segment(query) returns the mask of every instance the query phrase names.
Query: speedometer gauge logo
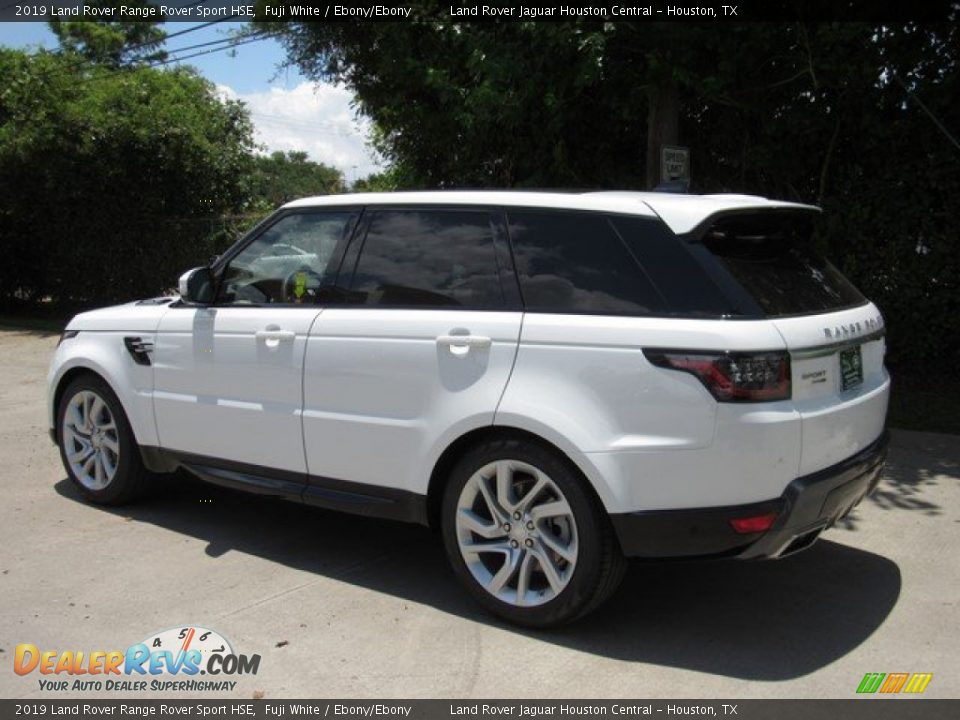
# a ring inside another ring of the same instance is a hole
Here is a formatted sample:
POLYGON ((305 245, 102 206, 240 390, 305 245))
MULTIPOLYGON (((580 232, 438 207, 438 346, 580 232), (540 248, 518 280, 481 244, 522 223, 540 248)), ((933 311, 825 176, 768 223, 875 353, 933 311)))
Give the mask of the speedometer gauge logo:
MULTIPOLYGON (((210 657, 215 654, 223 656, 234 655, 233 649, 229 641, 217 631, 199 626, 175 627, 152 634, 142 641, 153 653, 166 651, 172 653, 172 657, 186 657, 190 651, 196 651, 200 654, 197 666, 203 668, 207 667, 210 657)), ((206 674, 203 669, 200 674, 206 674)))

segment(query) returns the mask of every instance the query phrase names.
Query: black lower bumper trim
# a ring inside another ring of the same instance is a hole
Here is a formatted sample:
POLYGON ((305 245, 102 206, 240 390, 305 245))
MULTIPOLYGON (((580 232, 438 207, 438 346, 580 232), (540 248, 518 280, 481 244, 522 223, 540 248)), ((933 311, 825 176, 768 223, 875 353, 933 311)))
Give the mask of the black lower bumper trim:
POLYGON ((760 533, 749 535, 735 533, 730 524, 731 518, 763 515, 770 512, 780 513, 783 507, 782 501, 778 499, 749 505, 721 507, 638 512, 612 515, 612 521, 624 554, 630 557, 645 557, 652 558, 726 556, 737 555, 760 537, 760 533))
POLYGON ((809 547, 823 530, 844 516, 874 489, 879 480, 888 444, 888 436, 885 431, 875 442, 855 455, 833 466, 793 480, 779 498, 747 505, 613 514, 611 518, 623 552, 630 557, 661 558, 702 557, 734 557, 749 558, 780 557, 809 547), (770 530, 761 533, 739 534, 729 525, 732 519, 761 515, 776 512, 777 518, 770 530))

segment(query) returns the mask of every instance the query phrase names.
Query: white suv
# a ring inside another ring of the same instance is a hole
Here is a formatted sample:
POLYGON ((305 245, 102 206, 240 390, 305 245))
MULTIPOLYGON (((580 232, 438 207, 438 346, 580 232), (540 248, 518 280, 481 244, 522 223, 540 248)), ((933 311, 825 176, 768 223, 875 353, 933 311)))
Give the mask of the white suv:
POLYGON ((439 530, 456 573, 482 605, 512 622, 549 626, 586 614, 614 591, 629 557, 779 557, 808 546, 875 486, 883 460, 889 380, 884 364, 884 323, 877 309, 809 245, 814 207, 747 196, 687 196, 639 193, 446 192, 331 196, 293 201, 266 220, 211 265, 183 275, 179 297, 148 300, 78 315, 68 324, 49 374, 49 422, 69 476, 93 502, 113 504, 133 499, 152 475, 184 468, 210 482, 348 512, 427 524, 439 530))

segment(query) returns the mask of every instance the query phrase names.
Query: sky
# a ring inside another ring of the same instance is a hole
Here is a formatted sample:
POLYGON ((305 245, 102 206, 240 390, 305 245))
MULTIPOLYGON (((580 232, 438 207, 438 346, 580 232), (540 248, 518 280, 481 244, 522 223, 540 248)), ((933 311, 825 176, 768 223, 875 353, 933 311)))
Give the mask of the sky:
MULTIPOLYGON (((364 117, 358 118, 351 107, 352 95, 346 88, 327 83, 312 83, 295 68, 279 68, 286 56, 278 40, 267 38, 235 48, 232 52, 216 52, 186 60, 217 86, 223 96, 243 101, 249 109, 256 131, 256 139, 269 151, 304 150, 312 159, 341 169, 349 183, 379 170, 375 155, 365 144, 370 124, 364 117)), ((0 45, 24 49, 40 46, 52 49, 56 47, 56 39, 44 23, 0 22, 0 45)), ((229 37, 229 31, 239 29, 242 24, 223 22, 195 30, 167 41, 166 51, 229 37)), ((169 34, 203 24, 179 22, 166 25, 169 34)))

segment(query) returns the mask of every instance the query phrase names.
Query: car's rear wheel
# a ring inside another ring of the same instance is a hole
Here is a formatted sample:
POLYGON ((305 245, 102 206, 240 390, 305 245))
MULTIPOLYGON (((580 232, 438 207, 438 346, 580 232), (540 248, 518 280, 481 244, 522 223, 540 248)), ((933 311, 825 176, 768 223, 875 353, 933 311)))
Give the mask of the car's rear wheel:
POLYGON ((117 505, 132 501, 142 494, 146 486, 149 474, 144 466, 131 428, 119 400, 108 385, 100 378, 91 374, 81 376, 72 381, 63 392, 58 408, 58 437, 62 462, 71 480, 84 496, 100 504, 117 505))
POLYGON ((511 622, 534 627, 546 627, 567 622, 587 613, 612 594, 622 578, 625 564, 608 520, 596 498, 586 489, 583 478, 566 460, 545 446, 519 439, 494 440, 473 449, 455 466, 445 492, 442 508, 442 529, 447 553, 458 577, 485 607, 511 622))

